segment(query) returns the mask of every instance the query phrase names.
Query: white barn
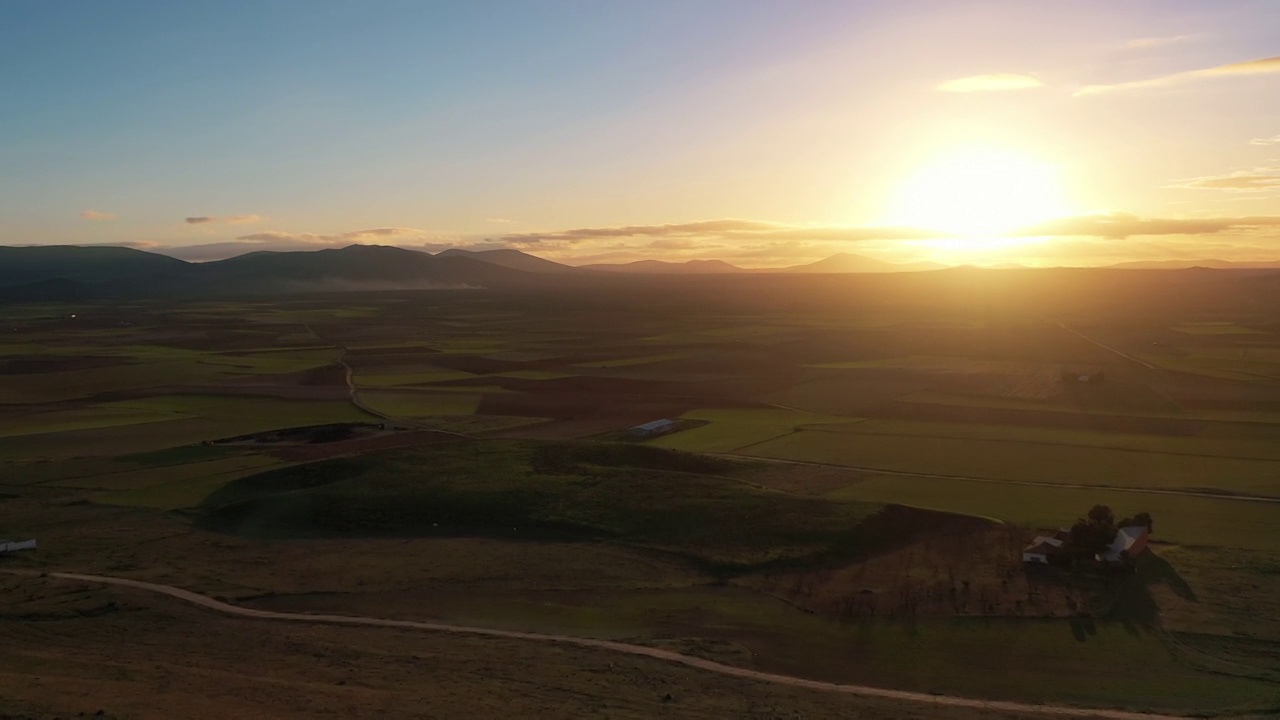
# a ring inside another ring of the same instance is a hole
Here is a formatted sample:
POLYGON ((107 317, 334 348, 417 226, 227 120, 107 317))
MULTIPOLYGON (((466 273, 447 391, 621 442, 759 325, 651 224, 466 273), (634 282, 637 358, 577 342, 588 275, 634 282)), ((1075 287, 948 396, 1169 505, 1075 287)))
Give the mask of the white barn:
POLYGON ((5 553, 26 550, 33 550, 37 548, 37 543, 35 539, 23 540, 25 541, 0 540, 0 553, 5 553))
POLYGON ((1146 526, 1127 526, 1119 528, 1111 545, 1105 552, 1095 556, 1098 561, 1115 564, 1121 563, 1127 559, 1132 559, 1146 550, 1149 531, 1146 526))
POLYGON ((674 430, 676 425, 675 421, 668 419, 660 419, 632 427, 628 430, 628 434, 632 437, 649 437, 659 435, 674 430))

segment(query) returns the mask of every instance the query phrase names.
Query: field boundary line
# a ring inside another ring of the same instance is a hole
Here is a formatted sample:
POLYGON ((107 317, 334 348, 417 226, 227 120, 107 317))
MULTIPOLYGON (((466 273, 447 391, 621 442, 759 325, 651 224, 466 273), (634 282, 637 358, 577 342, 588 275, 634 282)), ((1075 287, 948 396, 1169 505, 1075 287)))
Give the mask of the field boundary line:
POLYGON ((1120 357, 1140 365, 1151 370, 1159 370, 1162 369, 1146 361, 1142 360, 1101 342, 1075 329, 1068 326, 1065 322, 1057 321, 1057 323, 1062 329, 1120 357))
MULTIPOLYGON (((47 576, 59 579, 119 586, 168 596, 211 610, 238 617, 293 622, 416 630, 466 635, 473 635, 575 646, 616 652, 674 663, 727 676, 805 689, 926 704, 993 711, 1114 720, 1179 720, 1186 717, 1110 709, 992 700, 820 681, 748 669, 657 648, 608 640, 418 621, 396 620, 359 616, 268 611, 230 604, 192 591, 172 586, 117 577, 48 571, 47 576)), ((38 576, 35 572, 0 570, 1 573, 31 577, 38 576)))
MULTIPOLYGON (((978 437, 954 435, 907 433, 900 432, 874 431, 844 432, 840 430, 827 429, 831 424, 824 426, 815 425, 797 429, 806 431, 833 434, 953 440, 964 441, 1005 443, 1028 445, 1040 445, 1052 447, 1081 448, 1107 450, 1123 452, 1184 457, 1222 459, 1280 463, 1280 457, 1265 457, 1211 454, 1177 451, 1171 451, 1089 444, 1061 442, 1042 440, 1026 440, 1004 437, 978 437)), ((753 443, 740 449, 763 443, 753 443)), ((849 423, 855 425, 862 423, 849 423)))
POLYGON ((703 453, 712 456, 806 466, 839 468, 876 474, 997 484, 1029 486, 1046 488, 1096 490, 1186 496, 1205 499, 1268 503, 1280 503, 1280 497, 1224 494, 1186 490, 1064 483, 1054 483, 1042 481, 1018 480, 905 471, 832 463, 793 460, 763 456, 728 453, 703 453))

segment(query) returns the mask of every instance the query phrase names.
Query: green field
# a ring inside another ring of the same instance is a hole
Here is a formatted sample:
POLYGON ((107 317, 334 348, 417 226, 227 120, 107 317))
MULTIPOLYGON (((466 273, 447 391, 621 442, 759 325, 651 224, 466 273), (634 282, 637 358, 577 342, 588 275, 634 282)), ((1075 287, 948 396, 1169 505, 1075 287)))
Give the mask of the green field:
POLYGON ((828 502, 762 490, 719 475, 741 472, 746 465, 636 445, 554 445, 504 442, 454 442, 419 451, 403 451, 325 462, 253 476, 233 482, 207 498, 204 523, 210 527, 264 536, 432 535, 475 534, 536 539, 546 536, 597 539, 672 552, 705 563, 751 566, 780 560, 856 552, 858 545, 881 541, 859 529, 861 520, 875 511, 877 505, 855 502, 828 502))
POLYGON ((658 447, 694 452, 731 452, 791 433, 806 425, 856 422, 855 419, 777 408, 696 410, 682 415, 682 419, 704 422, 708 424, 655 439, 650 443, 658 447))
POLYGON ((455 380, 461 380, 476 377, 474 374, 460 371, 438 369, 414 372, 376 373, 362 371, 356 373, 355 378, 357 385, 371 387, 388 387, 425 384, 455 380))
MULTIPOLYGON (((1251 459, 1045 443, 1026 440, 1003 440, 858 433, 856 424, 850 432, 800 431, 749 447, 744 453, 763 457, 907 472, 1050 483, 1218 492, 1280 497, 1280 460, 1251 459)), ((1178 447, 1172 438, 1166 447, 1172 451, 1178 447)))
POLYGON ((373 409, 393 417, 422 417, 468 415, 474 414, 479 405, 482 395, 478 393, 450 392, 442 393, 419 391, 377 391, 362 391, 360 395, 361 401, 373 409))

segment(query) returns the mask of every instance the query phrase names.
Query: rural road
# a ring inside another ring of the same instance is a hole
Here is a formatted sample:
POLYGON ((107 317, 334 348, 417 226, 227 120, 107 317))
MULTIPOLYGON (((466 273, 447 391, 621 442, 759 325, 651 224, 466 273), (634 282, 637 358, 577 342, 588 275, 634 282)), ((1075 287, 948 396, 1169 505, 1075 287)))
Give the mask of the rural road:
MULTIPOLYGON (((280 621, 389 628, 484 636, 592 648, 675 663, 717 674, 805 689, 941 706, 1064 717, 1103 718, 1110 720, 1175 720, 1176 716, 1172 716, 1114 710, 988 700, 887 689, 867 686, 824 682, 737 667, 657 648, 599 639, 462 626, 439 623, 383 619, 358 616, 277 612, 236 606, 181 588, 116 577, 56 572, 48 572, 46 576, 60 579, 119 586, 168 596, 205 608, 237 617, 280 621)), ((32 572, 0 571, 9 574, 33 576, 32 572)))
POLYGON ((951 480, 997 484, 1069 489, 1099 490, 1148 494, 1183 496, 1220 500, 1266 503, 1280 503, 1280 497, 1242 495, 1183 490, 1069 483, 1056 483, 1041 481, 1030 481, 892 470, 870 467, 803 461, 730 453, 704 453, 712 456, 751 461, 817 467, 840 468, 855 471, 896 476, 951 480))

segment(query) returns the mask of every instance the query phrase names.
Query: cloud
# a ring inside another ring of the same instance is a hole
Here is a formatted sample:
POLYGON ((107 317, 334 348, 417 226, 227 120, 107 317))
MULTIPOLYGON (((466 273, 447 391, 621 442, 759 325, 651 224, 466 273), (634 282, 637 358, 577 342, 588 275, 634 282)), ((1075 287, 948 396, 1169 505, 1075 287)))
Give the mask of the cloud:
POLYGON ((573 245, 589 241, 610 238, 682 238, 729 241, 804 240, 847 241, 921 239, 942 237, 939 232, 914 228, 870 226, 818 226, 796 225, 741 219, 720 219, 692 223, 583 228, 551 232, 509 234, 499 239, 503 242, 519 247, 528 247, 548 244, 573 245))
POLYGON ((1256 138, 1251 140, 1250 144, 1259 146, 1280 145, 1280 134, 1279 134, 1269 138, 1256 138))
POLYGON ((1184 43, 1197 39, 1200 36, 1192 35, 1177 35, 1175 36, 1155 37, 1135 38, 1123 43, 1122 47, 1128 49, 1149 49, 1184 43))
POLYGON ((1081 96, 1130 91, 1171 86, 1193 81, 1221 77, 1258 75, 1280 73, 1280 56, 1276 56, 1179 73, 1143 80, 1113 84, 1084 86, 1075 92, 1075 96, 1081 96))
POLYGON ((96 221, 108 221, 115 220, 117 216, 113 213, 99 211, 90 209, 80 213, 81 217, 87 220, 96 221))
POLYGON ((252 224, 260 221, 264 218, 255 214, 247 214, 249 215, 230 216, 224 217, 202 216, 185 217, 186 224, 212 224, 216 223, 237 225, 240 224, 252 224))
POLYGON ((430 234, 420 229, 397 227, 383 227, 333 234, 294 233, 279 231, 268 231, 240 236, 236 240, 265 242, 272 241, 291 241, 310 244, 355 244, 371 241, 397 241, 432 238, 430 234))
POLYGON ((973 92, 1001 91, 1018 90, 1042 87, 1043 83, 1035 77, 1027 74, 1011 73, 995 73, 954 79, 939 85, 934 89, 946 92, 964 93, 973 92))
POLYGON ((1143 218, 1127 213, 1108 213, 1057 219, 1025 228, 1017 232, 1017 236, 1074 237, 1091 237, 1111 239, 1123 239, 1135 236, 1184 235, 1205 235, 1236 231, 1250 231, 1265 227, 1280 226, 1280 216, 1259 216, 1231 218, 1143 218))
POLYGON ((515 221, 510 219, 496 217, 494 218, 487 218, 485 222, 496 224, 502 224, 506 225, 515 224, 515 221))
POLYGON ((1280 168, 1262 168, 1250 171, 1241 171, 1225 175, 1194 178, 1182 181, 1171 187, 1186 188, 1223 190, 1233 192, 1255 192, 1280 188, 1280 168))

